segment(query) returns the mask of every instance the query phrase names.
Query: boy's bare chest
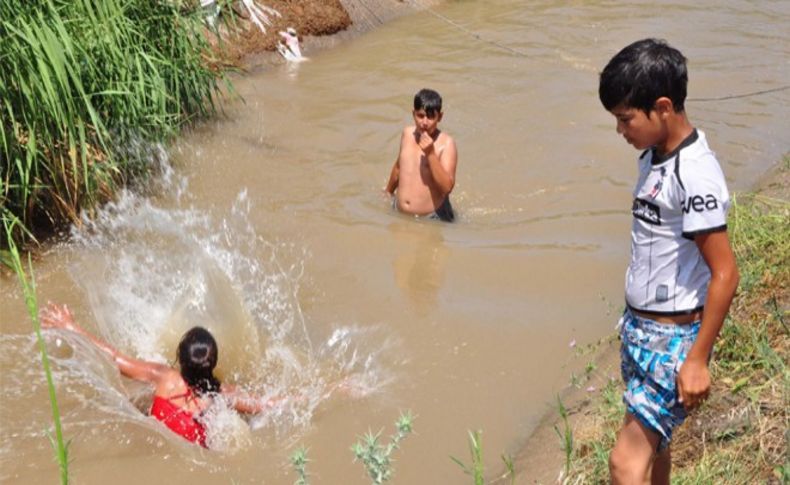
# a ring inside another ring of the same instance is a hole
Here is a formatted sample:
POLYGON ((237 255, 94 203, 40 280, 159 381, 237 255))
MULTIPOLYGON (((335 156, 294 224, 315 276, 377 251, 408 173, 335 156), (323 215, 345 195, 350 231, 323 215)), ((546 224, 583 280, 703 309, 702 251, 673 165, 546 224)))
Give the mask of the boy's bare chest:
MULTIPOLYGON (((415 142, 413 145, 405 147, 401 153, 399 159, 400 171, 415 171, 430 170, 428 159, 422 149, 415 142)), ((440 157, 444 146, 439 146, 435 144, 433 148, 436 155, 440 157)))

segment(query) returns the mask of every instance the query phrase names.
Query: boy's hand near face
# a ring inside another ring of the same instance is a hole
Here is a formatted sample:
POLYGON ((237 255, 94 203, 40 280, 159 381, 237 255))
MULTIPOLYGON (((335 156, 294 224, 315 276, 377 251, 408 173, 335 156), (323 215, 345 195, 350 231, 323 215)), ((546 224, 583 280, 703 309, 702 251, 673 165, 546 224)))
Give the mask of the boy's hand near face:
POLYGON ((426 155, 430 153, 433 149, 434 141, 432 137, 419 129, 415 131, 415 137, 420 148, 426 155))

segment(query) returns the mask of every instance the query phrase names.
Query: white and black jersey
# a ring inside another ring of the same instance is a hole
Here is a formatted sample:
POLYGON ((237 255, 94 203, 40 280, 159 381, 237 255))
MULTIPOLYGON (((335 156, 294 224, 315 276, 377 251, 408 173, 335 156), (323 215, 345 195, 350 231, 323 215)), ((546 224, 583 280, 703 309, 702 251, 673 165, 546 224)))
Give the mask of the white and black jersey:
POLYGON ((726 218, 729 205, 729 195, 723 174, 715 155, 708 146, 703 132, 695 130, 675 150, 663 156, 657 155, 654 149, 645 151, 639 158, 639 178, 634 191, 631 261, 626 273, 626 302, 631 308, 655 314, 676 315, 696 312, 704 306, 711 272, 694 242, 695 235, 726 230, 726 218))

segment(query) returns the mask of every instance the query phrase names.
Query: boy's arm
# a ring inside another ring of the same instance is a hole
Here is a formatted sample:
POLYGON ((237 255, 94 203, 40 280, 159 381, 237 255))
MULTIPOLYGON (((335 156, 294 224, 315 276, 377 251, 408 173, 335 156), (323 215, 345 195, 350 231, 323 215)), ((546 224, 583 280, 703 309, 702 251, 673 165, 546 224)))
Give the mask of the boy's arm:
POLYGON ((384 189, 389 195, 393 195, 398 186, 399 178, 399 159, 396 159, 391 170, 390 176, 388 181, 384 189))
POLYGON ((440 157, 436 152, 434 144, 429 135, 422 133, 420 140, 420 146, 427 159, 433 179, 437 186, 445 196, 451 192, 454 186, 457 161, 457 152, 454 140, 448 136, 448 140, 440 157))
POLYGON ((726 230, 695 236, 695 242, 710 269, 711 275, 700 330, 696 340, 689 352, 678 374, 677 381, 680 402, 688 409, 698 406, 708 395, 710 388, 710 377, 708 367, 708 360, 738 285, 739 277, 734 255, 731 249, 726 230))
POLYGON ((399 182, 399 163, 400 157, 403 152, 406 133, 406 129, 405 128, 403 133, 402 131, 399 147, 399 152, 391 170, 390 176, 388 181, 384 189, 384 191, 390 195, 394 195, 394 193, 398 186, 399 182))

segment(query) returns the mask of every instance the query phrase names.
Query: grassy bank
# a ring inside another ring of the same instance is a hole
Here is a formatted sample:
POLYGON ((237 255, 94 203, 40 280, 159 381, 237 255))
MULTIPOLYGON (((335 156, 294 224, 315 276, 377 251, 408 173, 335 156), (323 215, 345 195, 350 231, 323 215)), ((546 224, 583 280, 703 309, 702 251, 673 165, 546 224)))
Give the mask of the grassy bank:
POLYGON ((152 169, 151 157, 148 148, 174 134, 186 121, 215 112, 214 99, 222 73, 209 68, 211 55, 201 11, 187 6, 198 2, 164 2, 157 0, 33 0, 5 0, 0 3, 0 120, 0 216, 6 221, 18 221, 13 238, 20 243, 36 234, 45 234, 79 218, 81 212, 109 199, 119 185, 152 169))
MULTIPOLYGON (((755 194, 735 196, 728 221, 732 245, 737 257, 741 278, 740 286, 729 315, 715 348, 711 365, 713 384, 711 398, 678 429, 673 439, 673 483, 725 483, 730 484, 789 483, 787 431, 790 420, 790 333, 787 320, 790 278, 790 205, 786 199, 755 194)), ((619 380, 610 380, 593 405, 594 419, 580 421, 571 429, 576 441, 568 458, 569 472, 565 477, 565 483, 608 483, 608 453, 612 446, 624 412, 621 401, 622 387, 619 380)), ((780 173, 786 176, 790 170, 790 157, 785 157, 780 173)))

